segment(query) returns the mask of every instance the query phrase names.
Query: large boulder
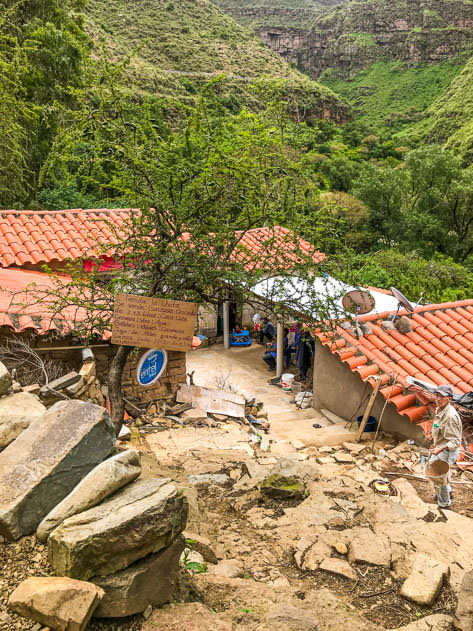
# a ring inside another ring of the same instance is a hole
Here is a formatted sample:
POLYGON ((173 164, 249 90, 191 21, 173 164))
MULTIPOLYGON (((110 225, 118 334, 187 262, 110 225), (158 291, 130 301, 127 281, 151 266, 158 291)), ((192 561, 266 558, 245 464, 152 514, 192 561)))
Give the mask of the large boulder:
POLYGON ((52 531, 66 519, 74 515, 93 507, 122 487, 139 477, 141 471, 140 454, 136 451, 130 450, 118 454, 101 463, 90 472, 86 476, 71 493, 46 516, 38 527, 36 534, 38 540, 44 543, 52 531))
POLYGON ((85 630, 90 619, 104 594, 103 590, 93 584, 62 577, 30 577, 23 581, 10 596, 8 604, 9 608, 20 615, 33 620, 56 631, 81 631, 85 630))
POLYGON ((185 547, 185 537, 179 536, 169 547, 134 563, 122 571, 103 577, 97 577, 90 580, 104 590, 105 595, 95 613, 95 617, 124 617, 145 611, 148 606, 159 606, 170 601, 175 591, 180 556, 185 547))
POLYGON ((33 533, 43 518, 70 493, 83 477, 113 451, 115 444, 114 427, 106 410, 94 404, 73 400, 57 403, 40 418, 32 423, 19 437, 0 454, 0 534, 10 539, 33 533))
POLYGON ((105 576, 123 569, 135 562, 170 545, 183 530, 186 524, 188 509, 187 500, 168 479, 158 478, 135 482, 118 492, 101 504, 84 512, 67 519, 50 534, 48 541, 48 549, 49 559, 57 574, 85 580, 94 576, 105 576))
MULTIPOLYGON (((46 411, 46 407, 41 403, 36 395, 25 392, 20 392, 0 399, 0 450, 4 449, 12 442, 33 422, 42 416, 46 411)), ((1 373, 0 375, 0 385, 1 383, 1 373)))
POLYGON ((4 364, 0 361, 0 397, 7 392, 11 384, 11 376, 8 370, 4 364))

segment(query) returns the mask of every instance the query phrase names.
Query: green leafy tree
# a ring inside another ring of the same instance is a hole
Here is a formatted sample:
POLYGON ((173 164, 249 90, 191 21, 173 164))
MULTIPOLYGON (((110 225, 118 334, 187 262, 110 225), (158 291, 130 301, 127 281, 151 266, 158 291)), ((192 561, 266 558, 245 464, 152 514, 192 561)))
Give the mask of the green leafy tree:
POLYGON ((464 262, 473 254, 473 169, 461 169, 461 163, 457 157, 437 146, 426 146, 411 151, 406 155, 405 164, 392 167, 369 164, 363 166, 360 176, 356 181, 352 192, 369 206, 369 227, 384 246, 403 248, 407 250, 418 249, 427 256, 437 251, 451 257, 460 262, 464 262))
POLYGON ((2 142, 0 157, 0 179, 6 182, 10 181, 10 187, 0 184, 0 207, 21 207, 33 196, 40 169, 49 151, 57 130, 59 113, 63 107, 72 107, 75 101, 74 91, 81 85, 83 59, 88 49, 89 41, 82 29, 82 18, 80 12, 86 0, 40 0, 33 2, 22 0, 0 0, 0 102, 2 142))
MULTIPOLYGON (((77 333, 86 337, 110 328, 115 292, 120 291, 154 297, 192 301, 202 304, 217 304, 231 295, 251 300, 251 288, 262 275, 261 266, 283 274, 292 273, 307 278, 312 272, 311 254, 301 250, 291 234, 278 252, 268 252, 267 258, 241 247, 240 240, 245 231, 258 226, 290 223, 297 228, 298 211, 312 204, 319 191, 284 149, 279 136, 264 118, 243 112, 236 117, 219 116, 211 85, 195 108, 191 108, 175 129, 164 132, 151 118, 149 108, 133 108, 133 97, 116 88, 112 83, 97 96, 93 104, 86 104, 69 131, 58 138, 45 178, 79 181, 84 188, 103 189, 141 211, 131 214, 118 231, 114 255, 120 265, 108 279, 95 270, 86 276, 76 265, 70 267, 71 283, 58 283, 56 291, 46 297, 51 308, 58 311, 75 304, 86 315, 77 325, 77 333)), ((121 373, 132 347, 119 346, 113 360, 109 377, 109 392, 114 422, 118 432, 123 416, 123 400, 121 394, 121 373)), ((94 244, 96 256, 111 246, 94 244)), ((323 314, 328 307, 322 296, 318 311, 323 314)))
POLYGON ((385 247, 391 247, 398 244, 404 233, 402 225, 402 215, 405 193, 405 174, 400 170, 396 170, 386 167, 379 167, 372 164, 365 164, 362 168, 361 173, 353 188, 353 194, 365 203, 370 209, 368 223, 369 228, 385 247))
POLYGON ((438 255, 429 260, 415 253, 407 253, 394 249, 387 249, 371 254, 351 254, 345 251, 342 264, 336 266, 336 273, 340 277, 363 286, 368 285, 388 289, 393 285, 413 301, 417 301, 423 293, 423 304, 430 302, 435 303, 465 299, 471 296, 473 291, 473 275, 468 269, 449 258, 438 255))

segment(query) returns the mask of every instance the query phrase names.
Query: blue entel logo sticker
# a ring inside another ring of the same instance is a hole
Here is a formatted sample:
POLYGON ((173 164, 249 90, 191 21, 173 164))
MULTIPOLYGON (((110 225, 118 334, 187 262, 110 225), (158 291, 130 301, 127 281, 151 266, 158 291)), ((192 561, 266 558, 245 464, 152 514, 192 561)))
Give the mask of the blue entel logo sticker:
POLYGON ((161 377, 167 366, 168 359, 166 350, 156 349, 151 349, 142 356, 138 364, 136 374, 138 383, 142 386, 149 386, 153 384, 161 377))

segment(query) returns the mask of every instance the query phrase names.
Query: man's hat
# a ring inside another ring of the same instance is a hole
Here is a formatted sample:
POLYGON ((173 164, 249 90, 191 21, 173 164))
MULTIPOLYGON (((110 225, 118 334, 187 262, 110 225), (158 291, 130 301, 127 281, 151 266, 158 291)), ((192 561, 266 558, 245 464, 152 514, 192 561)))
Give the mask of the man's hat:
POLYGON ((442 384, 437 387, 434 391, 435 394, 438 394, 444 397, 452 397, 455 395, 451 386, 446 384, 442 384))

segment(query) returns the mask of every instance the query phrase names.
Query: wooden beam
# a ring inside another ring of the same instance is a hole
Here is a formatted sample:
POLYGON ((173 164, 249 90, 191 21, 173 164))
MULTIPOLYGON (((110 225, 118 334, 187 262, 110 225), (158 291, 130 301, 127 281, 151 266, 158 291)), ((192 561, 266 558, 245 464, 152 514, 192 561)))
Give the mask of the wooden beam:
POLYGON ((360 426, 356 435, 356 441, 360 442, 362 435, 364 431, 372 408, 377 394, 379 390, 381 384, 381 380, 377 377, 373 377, 376 379, 376 384, 372 392, 362 420, 360 426))

